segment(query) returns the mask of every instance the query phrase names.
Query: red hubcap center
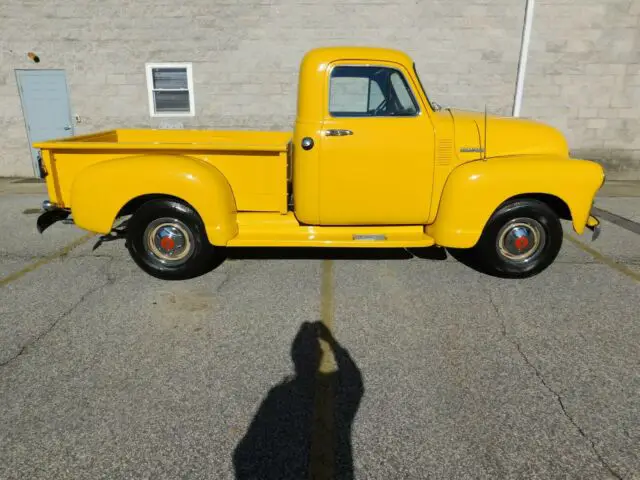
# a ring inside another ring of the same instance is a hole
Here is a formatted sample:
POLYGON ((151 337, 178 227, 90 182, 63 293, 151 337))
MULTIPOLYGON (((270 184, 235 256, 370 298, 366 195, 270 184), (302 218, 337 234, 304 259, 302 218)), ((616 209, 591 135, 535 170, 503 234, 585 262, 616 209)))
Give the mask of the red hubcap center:
POLYGON ((528 238, 523 236, 523 237, 516 238, 515 245, 518 250, 522 250, 528 247, 529 246, 529 242, 528 238))
POLYGON ((168 237, 165 237, 161 239, 160 244, 162 248, 166 251, 172 250, 175 246, 175 242, 172 238, 168 237))

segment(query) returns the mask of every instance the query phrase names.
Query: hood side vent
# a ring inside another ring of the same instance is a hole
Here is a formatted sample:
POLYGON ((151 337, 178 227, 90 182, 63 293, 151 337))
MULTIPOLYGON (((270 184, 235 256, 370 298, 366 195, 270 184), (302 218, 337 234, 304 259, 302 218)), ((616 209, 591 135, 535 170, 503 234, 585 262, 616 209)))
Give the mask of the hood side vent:
POLYGON ((440 139, 437 144, 435 164, 440 166, 449 165, 452 159, 453 155, 453 146, 454 144, 453 139, 444 138, 446 139, 440 139))

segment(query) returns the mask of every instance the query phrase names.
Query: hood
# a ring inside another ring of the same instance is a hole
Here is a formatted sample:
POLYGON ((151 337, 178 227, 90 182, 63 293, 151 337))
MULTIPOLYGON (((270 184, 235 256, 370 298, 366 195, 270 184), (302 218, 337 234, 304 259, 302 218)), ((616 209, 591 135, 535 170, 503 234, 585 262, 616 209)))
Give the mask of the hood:
POLYGON ((565 157, 569 155, 568 144, 563 134, 553 127, 534 121, 511 117, 501 117, 487 114, 486 133, 485 139, 485 116, 483 112, 474 112, 450 109, 454 122, 456 151, 459 157, 464 160, 473 160, 483 158, 483 149, 486 145, 486 158, 516 155, 549 155, 565 157))

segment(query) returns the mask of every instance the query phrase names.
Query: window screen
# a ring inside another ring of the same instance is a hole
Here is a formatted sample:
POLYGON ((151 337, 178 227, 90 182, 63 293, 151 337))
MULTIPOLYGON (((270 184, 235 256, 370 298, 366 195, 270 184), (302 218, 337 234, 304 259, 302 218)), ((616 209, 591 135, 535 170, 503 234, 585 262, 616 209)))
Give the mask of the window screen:
POLYGON ((150 92, 150 107, 152 115, 161 115, 165 114, 170 115, 189 115, 193 114, 193 99, 191 69, 190 65, 149 65, 147 75, 150 92))

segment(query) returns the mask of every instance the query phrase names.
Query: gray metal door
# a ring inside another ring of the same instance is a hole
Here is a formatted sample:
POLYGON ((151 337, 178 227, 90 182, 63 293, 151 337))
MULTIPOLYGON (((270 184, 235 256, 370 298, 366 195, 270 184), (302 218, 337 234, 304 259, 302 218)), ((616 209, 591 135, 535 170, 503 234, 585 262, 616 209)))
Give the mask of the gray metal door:
POLYGON ((37 150, 30 145, 40 141, 68 137, 74 135, 68 88, 64 70, 23 70, 17 69, 16 76, 33 164, 34 171, 37 176, 37 150))

